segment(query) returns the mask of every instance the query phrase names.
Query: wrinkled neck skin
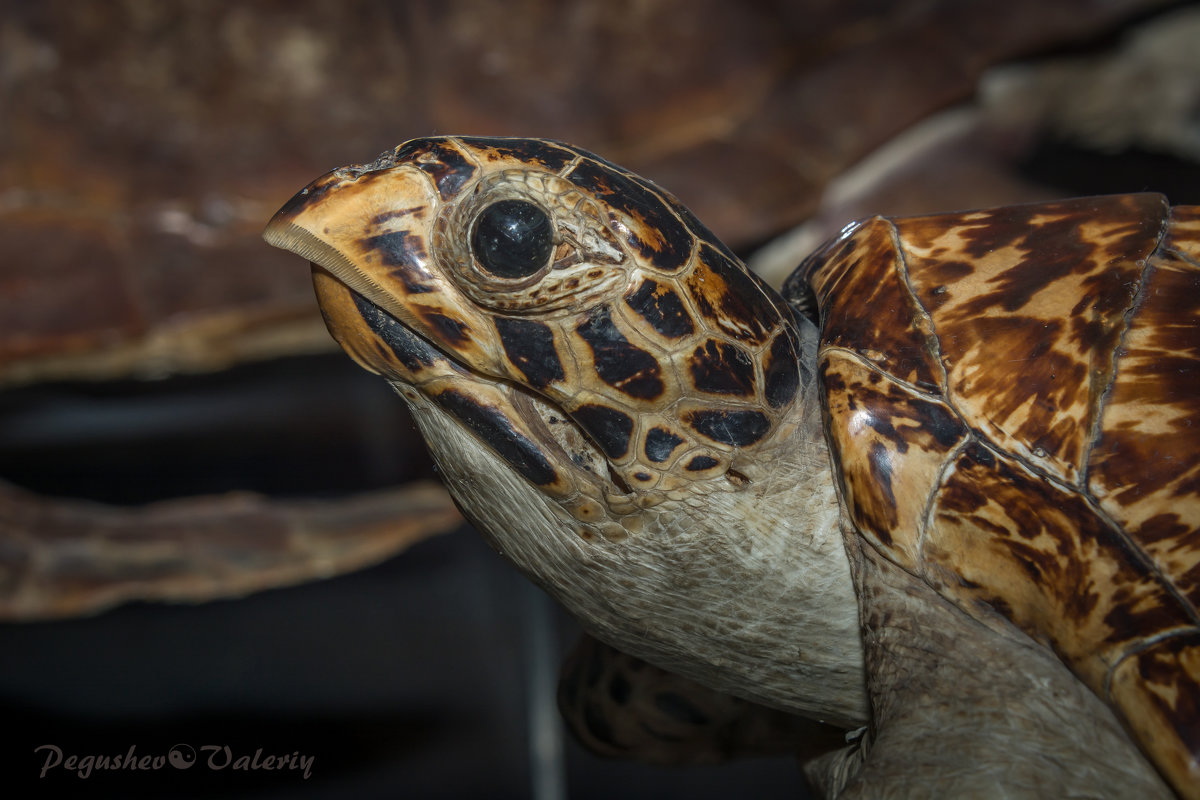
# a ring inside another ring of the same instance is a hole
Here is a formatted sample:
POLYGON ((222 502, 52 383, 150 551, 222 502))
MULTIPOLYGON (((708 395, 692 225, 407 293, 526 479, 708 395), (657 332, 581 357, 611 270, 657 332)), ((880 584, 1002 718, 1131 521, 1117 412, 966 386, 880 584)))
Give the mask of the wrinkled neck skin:
POLYGON ((750 484, 736 491, 690 493, 684 501, 669 501, 644 512, 640 530, 619 541, 581 539, 554 500, 518 476, 488 448, 416 392, 402 392, 455 499, 495 548, 567 608, 592 635, 616 648, 722 691, 847 728, 866 724, 868 711, 857 603, 839 525, 839 508, 812 383, 804 389, 780 438, 743 468, 750 484))

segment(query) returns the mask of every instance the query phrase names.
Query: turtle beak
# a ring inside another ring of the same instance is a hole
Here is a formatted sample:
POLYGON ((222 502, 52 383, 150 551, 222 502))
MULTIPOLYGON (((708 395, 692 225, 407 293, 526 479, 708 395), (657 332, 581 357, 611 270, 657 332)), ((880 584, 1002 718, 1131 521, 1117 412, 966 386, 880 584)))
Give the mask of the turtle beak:
MULTIPOLYGON (((415 322, 402 300, 408 292, 395 293, 395 280, 388 280, 389 271, 393 276, 401 270, 423 272, 425 278, 433 280, 421 262, 425 252, 416 252, 424 241, 423 228, 434 201, 428 182, 416 171, 402 167, 376 170, 355 166, 336 169, 315 180, 290 199, 270 220, 262 236, 269 244, 295 253, 329 272, 333 277, 399 319, 415 322)), ((400 287, 421 276, 406 276, 400 287)))
POLYGON ((410 381, 411 370, 396 362, 394 348, 383 346, 380 326, 396 329, 378 314, 379 310, 414 334, 402 337, 412 345, 418 337, 429 345, 420 361, 449 358, 484 373, 493 372, 497 358, 490 340, 475 333, 487 329, 486 322, 464 299, 458 289, 432 263, 430 238, 441 200, 428 176, 411 164, 389 165, 342 167, 319 178, 300 191, 277 212, 265 229, 264 239, 270 244, 295 253, 313 263, 315 288, 331 334, 363 367, 396 380, 410 381), (374 338, 362 329, 370 326, 375 322, 374 338))

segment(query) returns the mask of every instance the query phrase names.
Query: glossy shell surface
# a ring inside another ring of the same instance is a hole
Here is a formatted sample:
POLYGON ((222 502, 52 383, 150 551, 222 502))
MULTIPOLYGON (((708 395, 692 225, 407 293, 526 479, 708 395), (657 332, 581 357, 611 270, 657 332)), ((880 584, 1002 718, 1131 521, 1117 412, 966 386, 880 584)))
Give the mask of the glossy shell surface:
POLYGON ((1200 533, 1200 242, 1200 207, 1169 207, 1161 196, 1143 193, 905 219, 874 218, 857 224, 809 258, 784 289, 789 295, 807 280, 820 307, 822 338, 819 360, 828 435, 848 515, 861 538, 987 625, 1014 624, 1058 653, 1077 675, 1114 707, 1176 789, 1188 795, 1200 781, 1200 533))

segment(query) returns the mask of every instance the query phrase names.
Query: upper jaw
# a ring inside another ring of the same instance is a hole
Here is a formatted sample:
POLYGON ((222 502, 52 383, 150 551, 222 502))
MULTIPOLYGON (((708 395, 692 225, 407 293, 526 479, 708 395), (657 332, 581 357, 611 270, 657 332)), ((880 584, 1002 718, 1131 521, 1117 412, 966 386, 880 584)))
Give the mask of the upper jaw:
POLYGON ((398 202, 412 208, 427 208, 432 200, 419 175, 408 175, 401 169, 367 170, 361 167, 343 167, 325 174, 294 195, 272 218, 264 230, 263 237, 268 244, 292 252, 321 267, 356 292, 400 319, 410 316, 403 303, 391 292, 379 268, 367 270, 366 265, 378 259, 372 252, 380 237, 400 232, 386 228, 391 210, 398 202))
POLYGON ((433 243, 434 229, 443 202, 429 176, 411 163, 377 169, 359 166, 336 169, 312 182, 286 203, 267 225, 263 238, 270 244, 294 252, 324 268, 341 282, 403 322, 442 350, 478 370, 496 374, 497 361, 485 318, 465 298, 438 261, 433 243))

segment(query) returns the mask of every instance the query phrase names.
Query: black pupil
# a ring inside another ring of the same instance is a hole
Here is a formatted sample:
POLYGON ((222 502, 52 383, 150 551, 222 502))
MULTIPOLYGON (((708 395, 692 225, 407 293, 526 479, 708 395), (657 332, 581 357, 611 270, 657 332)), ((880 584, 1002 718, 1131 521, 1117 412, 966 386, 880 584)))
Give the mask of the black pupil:
POLYGON ((497 277, 513 279, 527 277, 535 273, 548 262, 553 245, 553 233, 548 215, 534 204, 520 200, 504 200, 487 207, 480 215, 473 234, 473 244, 475 255, 482 267, 497 277))

